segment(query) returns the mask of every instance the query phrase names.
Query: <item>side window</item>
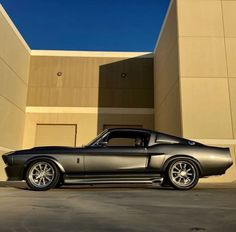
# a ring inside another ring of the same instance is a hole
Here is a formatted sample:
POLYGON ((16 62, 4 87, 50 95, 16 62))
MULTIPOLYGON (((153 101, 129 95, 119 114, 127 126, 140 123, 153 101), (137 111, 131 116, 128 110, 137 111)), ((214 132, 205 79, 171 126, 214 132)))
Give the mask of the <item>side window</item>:
POLYGON ((107 148, 108 147, 112 147, 116 146, 120 147, 124 146, 125 147, 146 147, 149 141, 150 135, 147 133, 132 131, 115 131, 111 133, 110 133, 108 137, 105 140, 107 148))
POLYGON ((135 143, 134 138, 112 138, 108 141, 107 146, 111 147, 112 146, 135 146, 135 143))

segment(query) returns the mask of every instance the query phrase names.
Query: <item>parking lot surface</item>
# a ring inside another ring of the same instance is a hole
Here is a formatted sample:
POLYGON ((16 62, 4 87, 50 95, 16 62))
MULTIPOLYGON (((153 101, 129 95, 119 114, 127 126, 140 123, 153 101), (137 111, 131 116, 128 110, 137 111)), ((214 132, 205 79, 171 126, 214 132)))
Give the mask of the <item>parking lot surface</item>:
POLYGON ((136 231, 161 231, 216 231, 236 231, 236 183, 224 185, 200 184, 195 189, 188 191, 178 191, 170 189, 155 188, 146 186, 136 186, 133 188, 121 186, 77 187, 71 186, 44 192, 36 192, 28 190, 23 186, 14 187, 0 187, 0 232, 11 231, 40 232, 69 231, 84 231, 88 232, 95 231, 113 231, 111 232, 125 231, 129 232, 136 231))

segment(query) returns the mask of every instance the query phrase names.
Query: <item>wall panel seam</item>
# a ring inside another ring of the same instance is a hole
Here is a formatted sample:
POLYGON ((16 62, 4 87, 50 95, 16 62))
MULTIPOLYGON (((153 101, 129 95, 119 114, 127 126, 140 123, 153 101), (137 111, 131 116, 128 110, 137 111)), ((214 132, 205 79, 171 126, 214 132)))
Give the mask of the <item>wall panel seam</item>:
POLYGON ((0 94, 0 97, 4 98, 6 100, 11 104, 18 108, 18 109, 24 113, 25 113, 25 110, 24 110, 16 104, 6 97, 0 94))
POLYGON ((23 82, 25 86, 28 86, 28 83, 26 82, 25 81, 11 66, 7 63, 7 61, 0 56, 0 58, 3 62, 9 69, 10 70, 15 74, 18 78, 19 79, 23 82))
POLYGON ((236 38, 236 36, 205 36, 191 35, 192 36, 188 35, 190 36, 184 35, 179 35, 180 38, 222 38, 220 39, 229 38, 236 38))
POLYGON ((225 37, 223 36, 219 36, 211 35, 207 36, 195 35, 179 35, 179 37, 186 38, 219 38, 223 39, 225 37))
MULTIPOLYGON (((175 87, 178 83, 179 81, 179 77, 172 85, 169 89, 168 93, 167 93, 161 102, 162 103, 157 104, 157 108, 161 109, 161 108, 164 103, 168 98, 169 95, 173 92, 175 87)), ((157 114, 158 112, 160 110, 157 110, 157 114)))
POLYGON ((182 137, 184 132, 183 123, 183 112, 182 95, 182 88, 181 76, 181 71, 180 54, 180 44, 179 27, 179 2, 177 2, 176 5, 176 18, 177 36, 177 50, 178 54, 177 58, 178 66, 178 84, 179 100, 179 104, 180 128, 180 134, 182 137))
MULTIPOLYGON (((169 46, 169 51, 167 52, 165 52, 165 57, 162 57, 162 65, 165 66, 167 64, 169 64, 169 57, 174 54, 172 54, 172 53, 177 46, 178 49, 178 38, 176 38, 176 40, 171 46, 170 48, 169 46)), ((156 59, 159 59, 159 54, 160 54, 158 50, 157 51, 156 59)))
POLYGON ((222 77, 218 76, 193 76, 187 75, 189 76, 181 75, 180 78, 201 78, 201 79, 205 78, 214 79, 212 78, 222 79, 226 79, 229 77, 225 76, 222 77))
POLYGON ((229 74, 228 65, 227 50, 225 34, 225 26, 224 22, 225 22, 224 18, 223 3, 221 0, 221 4, 222 20, 223 27, 224 39, 224 45, 225 51, 226 67, 227 75, 228 79, 227 77, 228 89, 228 93, 229 101, 230 111, 231 127, 233 139, 234 137, 235 139, 234 128, 233 115, 232 110, 232 106, 230 90, 230 85, 229 74))

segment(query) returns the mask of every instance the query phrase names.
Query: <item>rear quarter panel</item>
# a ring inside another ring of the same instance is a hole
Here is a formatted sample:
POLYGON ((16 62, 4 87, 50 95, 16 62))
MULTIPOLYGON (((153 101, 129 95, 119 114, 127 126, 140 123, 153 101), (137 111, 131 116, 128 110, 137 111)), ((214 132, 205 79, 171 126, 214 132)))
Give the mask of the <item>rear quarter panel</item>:
POLYGON ((201 145, 196 145, 190 146, 192 145, 172 144, 161 144, 151 147, 149 150, 150 157, 149 168, 153 169, 157 169, 159 171, 163 171, 167 163, 175 157, 188 157, 193 159, 198 165, 202 176, 215 175, 223 174, 230 165, 231 160, 230 153, 228 148, 223 148, 213 147, 201 145))

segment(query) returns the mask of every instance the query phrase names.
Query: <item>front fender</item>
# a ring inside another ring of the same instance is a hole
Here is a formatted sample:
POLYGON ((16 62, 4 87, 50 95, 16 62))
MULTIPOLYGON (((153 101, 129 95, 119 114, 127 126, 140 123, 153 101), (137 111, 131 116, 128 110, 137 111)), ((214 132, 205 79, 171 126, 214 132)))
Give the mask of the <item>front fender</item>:
MULTIPOLYGON (((28 160, 24 163, 24 170, 25 170, 27 170, 27 168, 32 162, 46 160, 53 162, 54 162, 62 173, 65 173, 65 169, 64 168, 55 158, 47 156, 42 156, 38 157, 34 157, 28 160)), ((25 171, 24 172, 25 175, 25 171)))

